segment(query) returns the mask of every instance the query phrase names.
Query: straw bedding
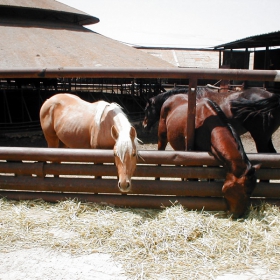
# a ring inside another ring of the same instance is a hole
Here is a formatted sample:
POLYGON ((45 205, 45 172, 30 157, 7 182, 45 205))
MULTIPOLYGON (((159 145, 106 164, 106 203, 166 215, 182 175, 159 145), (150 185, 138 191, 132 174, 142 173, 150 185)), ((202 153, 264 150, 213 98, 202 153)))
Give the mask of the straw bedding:
MULTIPOLYGON (((159 210, 117 208, 69 200, 53 204, 40 201, 23 201, 19 202, 0 199, 0 247, 1 257, 6 252, 9 257, 12 252, 17 253, 13 257, 31 247, 31 252, 44 255, 42 250, 49 250, 64 254, 64 261, 69 267, 68 279, 77 279, 71 266, 78 259, 81 263, 76 272, 80 274, 79 269, 84 271, 87 276, 79 279, 101 279, 92 275, 90 264, 95 263, 95 258, 103 259, 96 253, 106 253, 121 265, 128 279, 226 279, 222 276, 229 275, 227 279, 280 279, 280 208, 265 204, 257 208, 251 208, 244 219, 233 220, 222 213, 188 211, 179 205, 159 210), (249 278, 240 276, 244 272, 249 272, 249 278), (68 259, 66 254, 70 254, 76 258, 68 259), (94 259, 89 263, 89 256, 94 259), (87 261, 82 262, 85 256, 87 261)), ((45 279, 65 277, 64 267, 61 268, 61 274, 56 274, 50 263, 45 263, 41 269, 50 268, 45 279)), ((255 145, 247 144, 248 139, 243 137, 245 152, 255 152, 255 145)), ((109 262, 111 270, 116 275, 105 279, 123 279, 109 262)), ((280 129, 278 130, 273 140, 279 150, 280 129)), ((143 145, 147 149, 156 149, 155 144, 143 145)), ((34 277, 29 279, 43 279, 41 274, 39 278, 34 277)), ((14 258, 11 265, 14 269, 14 258)), ((3 269, 8 266, 4 264, 3 269)))
POLYGON ((58 251, 70 253, 77 256, 98 252, 107 253, 120 263, 129 279, 214 279, 218 276, 230 272, 238 273, 252 268, 261 267, 271 272, 275 279, 280 278, 280 213, 279 208, 265 204, 258 208, 251 208, 246 217, 239 220, 233 220, 222 213, 188 211, 181 206, 177 205, 159 210, 117 208, 69 200, 53 204, 40 201, 23 201, 19 202, 0 199, 0 251, 5 252, 27 248, 37 248, 54 249, 58 251))

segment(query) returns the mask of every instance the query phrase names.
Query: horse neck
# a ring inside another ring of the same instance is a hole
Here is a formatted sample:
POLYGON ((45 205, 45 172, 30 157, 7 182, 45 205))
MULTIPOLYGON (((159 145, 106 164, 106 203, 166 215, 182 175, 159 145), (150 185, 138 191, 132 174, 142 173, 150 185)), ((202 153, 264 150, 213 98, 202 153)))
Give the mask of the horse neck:
POLYGON ((123 133, 129 136, 129 132, 131 127, 131 125, 127 118, 122 112, 119 112, 115 113, 114 111, 114 115, 112 119, 113 120, 113 124, 117 129, 120 132, 118 133, 123 133))
POLYGON ((252 167, 248 159, 246 154, 243 149, 243 147, 238 144, 236 140, 225 126, 224 129, 219 129, 218 132, 214 132, 212 138, 216 139, 220 139, 222 138, 226 140, 222 142, 214 140, 212 142, 212 151, 217 158, 219 159, 229 172, 233 173, 237 177, 241 177, 244 173, 252 167))
POLYGON ((218 105, 214 102, 208 99, 208 103, 214 112, 214 115, 217 115, 217 124, 214 126, 218 129, 213 129, 211 140, 212 150, 227 169, 231 172, 237 177, 242 176, 245 172, 251 168, 251 164, 245 152, 240 138, 233 128, 229 123, 225 115, 218 105), (221 141, 222 138, 225 141, 221 141))

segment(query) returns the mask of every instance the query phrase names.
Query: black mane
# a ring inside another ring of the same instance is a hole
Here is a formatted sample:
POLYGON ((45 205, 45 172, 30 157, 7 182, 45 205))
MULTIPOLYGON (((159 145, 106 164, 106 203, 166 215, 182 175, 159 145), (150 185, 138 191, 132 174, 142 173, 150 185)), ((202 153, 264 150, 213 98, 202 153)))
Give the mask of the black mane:
POLYGON ((250 167, 251 165, 247 156, 244 150, 244 148, 242 144, 242 142, 239 135, 238 135, 236 131, 231 124, 225 114, 217 103, 213 101, 208 98, 204 98, 208 101, 207 102, 225 124, 231 132, 238 146, 238 150, 239 150, 242 156, 243 160, 245 160, 249 163, 250 167))
POLYGON ((161 108, 162 105, 170 96, 183 93, 187 93, 188 92, 188 88, 175 88, 168 91, 161 93, 156 96, 155 96, 150 99, 153 103, 154 104, 158 105, 159 104, 161 108))

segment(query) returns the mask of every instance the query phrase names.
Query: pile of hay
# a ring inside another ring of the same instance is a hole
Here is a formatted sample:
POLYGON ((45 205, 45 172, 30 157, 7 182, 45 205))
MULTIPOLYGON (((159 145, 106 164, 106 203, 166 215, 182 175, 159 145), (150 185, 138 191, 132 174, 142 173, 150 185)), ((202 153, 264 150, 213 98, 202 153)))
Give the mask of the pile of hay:
POLYGON ((96 252, 110 253, 116 260, 121 263, 128 277, 135 279, 210 279, 228 272, 238 273, 252 268, 261 267, 274 272, 278 277, 280 272, 280 213, 279 208, 264 204, 258 209, 252 208, 245 219, 233 220, 218 213, 188 211, 179 205, 159 210, 132 209, 118 208, 87 203, 70 200, 53 204, 40 201, 23 201, 19 202, 0 199, 0 248, 2 252, 26 248, 53 248, 59 251, 80 255, 96 252))

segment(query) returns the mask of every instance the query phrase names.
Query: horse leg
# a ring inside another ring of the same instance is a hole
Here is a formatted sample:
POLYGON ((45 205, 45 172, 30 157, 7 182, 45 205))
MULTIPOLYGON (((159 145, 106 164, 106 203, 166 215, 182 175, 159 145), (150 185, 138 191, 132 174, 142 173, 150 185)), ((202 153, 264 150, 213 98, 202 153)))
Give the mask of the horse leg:
POLYGON ((264 131, 260 133, 260 129, 258 132, 253 130, 249 131, 255 143, 256 147, 258 153, 277 153, 273 145, 271 135, 269 138, 269 133, 268 133, 264 131))
MULTIPOLYGON (((167 139, 167 131, 165 122, 160 120, 158 130, 158 150, 165 150, 166 147, 168 142, 167 139)), ((156 177, 155 180, 160 180, 160 177, 156 177)), ((160 164, 157 166, 161 166, 160 164)))
MULTIPOLYGON (((48 148, 64 148, 67 146, 61 141, 60 140, 55 133, 53 134, 45 134, 45 138, 47 142, 48 146, 48 148)), ((52 161, 52 163, 55 163, 60 164, 60 161, 52 161)), ((53 174, 54 178, 59 178, 59 175, 54 175, 53 174)))
MULTIPOLYGON (((277 152, 274 147, 272 142, 272 138, 267 138, 264 132, 263 133, 262 137, 259 136, 259 134, 250 131, 251 135, 255 142, 258 153, 277 153, 277 152)), ((269 180, 260 180, 260 182, 269 182, 269 180)))

